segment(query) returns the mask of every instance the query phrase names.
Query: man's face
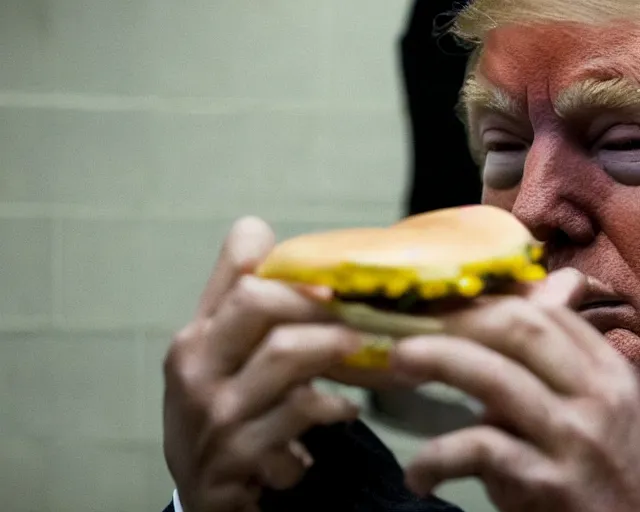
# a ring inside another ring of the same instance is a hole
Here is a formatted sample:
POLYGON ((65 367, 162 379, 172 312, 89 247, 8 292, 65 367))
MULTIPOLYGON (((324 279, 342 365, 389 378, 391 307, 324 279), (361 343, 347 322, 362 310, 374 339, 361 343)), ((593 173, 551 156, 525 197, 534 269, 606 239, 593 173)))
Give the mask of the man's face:
POLYGON ((601 281, 620 299, 617 303, 611 299, 586 307, 582 314, 606 335, 610 342, 636 364, 640 364, 640 31, 628 26, 599 28, 570 25, 550 24, 534 28, 504 27, 489 35, 477 69, 475 92, 470 95, 471 137, 484 162, 484 185, 483 202, 509 210, 528 226, 537 238, 548 243, 548 263, 550 270, 571 266, 601 281))

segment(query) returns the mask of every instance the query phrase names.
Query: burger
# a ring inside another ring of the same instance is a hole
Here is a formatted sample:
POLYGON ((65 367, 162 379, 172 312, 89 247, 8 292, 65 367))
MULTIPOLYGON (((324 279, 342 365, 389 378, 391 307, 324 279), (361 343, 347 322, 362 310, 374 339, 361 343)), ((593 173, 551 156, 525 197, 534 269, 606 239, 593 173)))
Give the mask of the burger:
POLYGON ((319 286, 332 289, 332 298, 327 304, 345 324, 366 334, 368 341, 360 352, 348 358, 345 363, 353 367, 379 369, 387 364, 389 351, 397 339, 409 336, 444 332, 444 323, 438 318, 443 314, 466 306, 486 295, 510 293, 516 283, 535 281, 546 277, 541 263, 543 247, 520 221, 507 211, 491 206, 479 205, 443 209, 409 217, 392 226, 350 229, 308 234, 287 240, 276 246, 257 270, 257 276, 297 285, 319 286))

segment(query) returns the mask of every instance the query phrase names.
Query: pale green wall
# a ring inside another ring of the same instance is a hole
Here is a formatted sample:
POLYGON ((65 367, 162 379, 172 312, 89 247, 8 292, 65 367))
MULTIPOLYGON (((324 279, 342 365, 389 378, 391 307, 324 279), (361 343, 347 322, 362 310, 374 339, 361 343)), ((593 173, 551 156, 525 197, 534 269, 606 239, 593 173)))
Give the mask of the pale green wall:
MULTIPOLYGON (((172 331, 187 320, 226 229, 234 217, 251 212, 274 222, 280 236, 328 227, 392 221, 400 215, 405 182, 407 144, 398 76, 395 44, 410 1, 370 0, 3 0, 0 4, 0 502, 11 512, 76 512, 118 510, 160 510, 173 491, 160 451, 161 360, 172 331)), ((399 440, 398 450, 412 451, 414 444, 399 440)))

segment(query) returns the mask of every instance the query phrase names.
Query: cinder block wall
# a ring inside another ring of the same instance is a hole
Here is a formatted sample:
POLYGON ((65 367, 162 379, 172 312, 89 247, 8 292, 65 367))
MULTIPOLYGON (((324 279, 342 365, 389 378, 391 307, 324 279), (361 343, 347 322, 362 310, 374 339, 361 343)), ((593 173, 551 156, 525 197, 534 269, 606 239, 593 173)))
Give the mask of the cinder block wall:
POLYGON ((389 222, 400 216, 406 169, 406 140, 396 58, 396 39, 409 9, 409 0, 135 0, 3 0, 0 4, 0 503, 12 512, 160 511, 173 489, 165 469, 160 446, 161 360, 172 331, 187 320, 228 225, 238 215, 252 212, 273 222, 280 236, 345 225, 389 222))

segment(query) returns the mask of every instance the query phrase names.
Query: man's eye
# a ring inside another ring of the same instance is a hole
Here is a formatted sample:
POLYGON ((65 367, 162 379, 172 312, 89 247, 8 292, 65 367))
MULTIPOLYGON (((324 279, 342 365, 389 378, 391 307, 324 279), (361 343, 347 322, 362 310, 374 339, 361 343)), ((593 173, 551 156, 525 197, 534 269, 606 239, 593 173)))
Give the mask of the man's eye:
POLYGON ((596 153, 599 161, 605 171, 615 180, 623 185, 632 186, 640 186, 640 138, 621 138, 617 140, 611 139, 600 144, 596 153))
POLYGON ((501 142, 499 143, 487 144, 483 172, 483 183, 488 187, 501 190, 506 190, 516 187, 522 179, 526 159, 528 152, 528 148, 525 144, 516 142, 501 142))
POLYGON ((614 141, 609 141, 602 145, 600 149, 606 151, 633 151, 640 150, 640 138, 636 138, 634 139, 630 139, 614 141))
POLYGON ((611 127, 594 143, 594 154, 605 172, 619 183, 629 186, 640 186, 640 125, 633 123, 628 124, 619 124, 611 127))
POLYGON ((502 142, 491 142, 486 145, 486 152, 513 152, 522 151, 526 149, 524 144, 519 142, 509 141, 502 142))

